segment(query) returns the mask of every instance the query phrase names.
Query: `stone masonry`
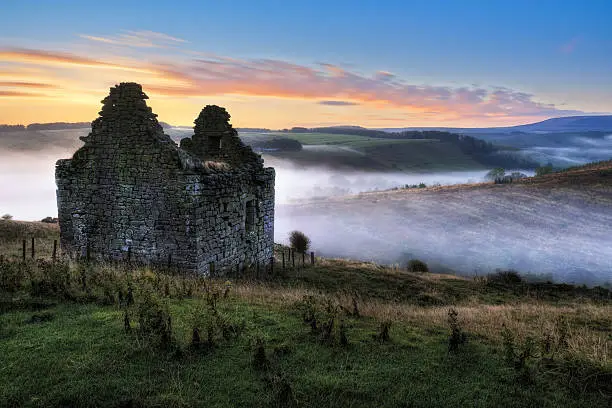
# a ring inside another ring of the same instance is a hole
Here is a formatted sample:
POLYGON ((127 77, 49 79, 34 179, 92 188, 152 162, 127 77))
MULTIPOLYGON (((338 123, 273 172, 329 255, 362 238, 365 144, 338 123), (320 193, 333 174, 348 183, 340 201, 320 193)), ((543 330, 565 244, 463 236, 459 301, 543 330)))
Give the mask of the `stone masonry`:
POLYGON ((163 131, 151 109, 146 104, 147 97, 137 83, 122 83, 110 89, 89 135, 81 139, 86 143, 69 159, 59 160, 56 165, 57 196, 62 250, 73 255, 84 257, 88 250, 91 257, 99 259, 126 259, 129 255, 132 260, 152 264, 171 264, 187 271, 208 275, 214 265, 215 275, 260 263, 267 263, 273 255, 274 217, 274 168, 263 168, 263 160, 241 141, 229 121, 230 115, 225 109, 214 105, 206 106, 195 121, 194 137, 183 139, 179 148, 163 131))

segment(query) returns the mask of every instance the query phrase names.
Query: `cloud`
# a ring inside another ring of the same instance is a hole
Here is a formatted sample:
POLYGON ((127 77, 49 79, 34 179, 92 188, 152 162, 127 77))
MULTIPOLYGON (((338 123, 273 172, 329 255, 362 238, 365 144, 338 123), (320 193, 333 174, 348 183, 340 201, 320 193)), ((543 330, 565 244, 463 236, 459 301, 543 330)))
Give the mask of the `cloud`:
POLYGON ((328 100, 324 100, 316 102, 321 105, 334 106, 351 106, 360 105, 357 103, 348 101, 328 100))
POLYGON ((0 97, 14 97, 18 98, 29 97, 44 97, 48 96, 48 95, 37 93, 32 93, 17 91, 8 91, 0 90, 0 97))
POLYGON ((389 72, 385 71, 377 71, 375 74, 375 78, 382 81, 389 81, 395 79, 396 77, 395 75, 389 72))
POLYGON ((56 88, 57 86, 52 84, 44 83, 25 82, 7 81, 0 81, 0 87, 7 87, 30 88, 56 88))
POLYGON ((142 72, 154 72, 148 69, 101 61, 87 57, 84 57, 69 53, 55 52, 22 48, 7 47, 9 48, 0 48, 0 58, 6 62, 11 63, 32 63, 46 65, 78 66, 88 68, 95 68, 118 69, 129 71, 142 72))
POLYGON ((569 54, 573 53, 578 45, 580 43, 581 39, 580 37, 574 37, 569 41, 564 44, 559 48, 562 53, 569 54))
MULTIPOLYGON (((502 87, 467 86, 455 87, 410 83, 387 71, 377 71, 369 75, 328 63, 316 63, 310 66, 277 59, 243 59, 196 52, 186 52, 184 57, 166 59, 157 53, 139 60, 130 59, 124 51, 114 57, 98 58, 67 53, 19 48, 0 48, 0 59, 9 63, 32 64, 47 66, 57 65, 74 69, 86 68, 109 69, 126 71, 120 78, 137 78, 148 94, 170 98, 205 97, 216 95, 233 95, 310 100, 320 105, 335 106, 352 106, 359 105, 380 111, 393 110, 392 116, 405 115, 409 117, 428 117, 435 121, 480 120, 517 120, 521 118, 538 119, 547 117, 585 114, 581 111, 561 109, 559 105, 538 101, 533 94, 502 87)), ((127 32, 123 36, 104 38, 109 41, 130 40, 135 33, 151 40, 177 43, 184 41, 161 33, 145 32, 127 32)), ((88 77, 74 86, 85 92, 92 87, 93 80, 88 77)), ((39 80, 44 83, 53 81, 39 80)))
POLYGON ((122 33, 114 36, 103 37, 81 34, 80 37, 88 40, 98 42, 115 45, 130 47, 153 48, 166 48, 183 43, 187 43, 187 41, 182 39, 170 36, 162 33, 144 30, 142 31, 136 31, 122 30, 122 33))

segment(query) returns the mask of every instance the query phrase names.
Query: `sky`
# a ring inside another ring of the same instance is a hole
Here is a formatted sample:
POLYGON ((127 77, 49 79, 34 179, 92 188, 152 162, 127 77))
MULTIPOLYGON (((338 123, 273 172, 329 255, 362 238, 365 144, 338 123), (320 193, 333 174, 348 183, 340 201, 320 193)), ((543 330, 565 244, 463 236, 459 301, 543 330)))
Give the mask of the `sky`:
POLYGON ((63 1, 0 0, 0 123, 15 124, 61 121, 93 121, 109 88, 123 81, 142 83, 149 104, 162 122, 190 126, 205 104, 222 105, 231 113, 233 126, 277 128, 299 126, 358 125, 369 127, 398 127, 423 126, 476 127, 502 126, 530 123, 553 117, 612 113, 612 1, 486 1, 368 1, 258 1, 63 1))

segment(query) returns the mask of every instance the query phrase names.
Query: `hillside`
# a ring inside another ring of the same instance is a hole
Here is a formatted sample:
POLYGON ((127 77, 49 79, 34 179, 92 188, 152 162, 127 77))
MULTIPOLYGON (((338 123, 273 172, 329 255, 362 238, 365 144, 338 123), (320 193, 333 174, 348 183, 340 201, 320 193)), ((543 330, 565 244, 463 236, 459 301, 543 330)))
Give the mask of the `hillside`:
POLYGON ((474 128, 431 127, 415 127, 389 128, 379 129, 390 132, 413 131, 442 131, 466 134, 495 133, 530 132, 587 132, 591 131, 602 132, 612 132, 612 115, 598 115, 596 116, 576 116, 552 118, 535 123, 504 127, 474 128))
POLYGON ((560 281, 593 284, 612 282, 609 270, 612 242, 607 226, 612 224, 612 175, 609 163, 589 169, 581 169, 526 179, 517 183, 503 185, 490 183, 393 190, 301 202, 279 207, 276 216, 281 220, 291 220, 291 224, 278 224, 275 228, 279 236, 293 229, 302 230, 311 236, 326 256, 342 256, 386 262, 403 262, 412 257, 423 259, 441 271, 448 268, 463 274, 485 273, 496 268, 509 268, 525 272, 549 275, 560 281), (334 230, 333 238, 327 233, 334 230))
MULTIPOLYGON (((280 253, 288 249, 278 245, 274 273, 249 271, 240 277, 203 278, 181 275, 171 270, 151 270, 125 264, 118 265, 35 262, 0 259, 0 350, 4 359, 0 375, 0 407, 27 406, 181 407, 185 406, 282 407, 446 407, 450 406, 579 407, 607 406, 612 401, 610 348, 612 307, 610 290, 545 283, 528 283, 509 272, 471 279, 346 260, 317 258, 315 265, 282 268, 280 253)), ((22 227, 23 223, 7 223, 0 232, 22 227)))
MULTIPOLYGON (((435 133, 429 132, 392 135, 361 128, 338 127, 317 129, 313 132, 257 132, 249 131, 241 132, 240 136, 246 144, 275 158, 290 160, 299 166, 323 166, 345 170, 378 171, 444 171, 477 170, 498 166, 513 168, 532 168, 536 166, 535 162, 525 160, 511 152, 505 155, 492 154, 496 149, 484 142, 447 133, 435 133), (315 147, 301 150, 298 143, 307 146, 326 146, 326 148, 315 147)), ((24 153, 63 150, 65 155, 74 151, 83 144, 78 138, 87 135, 89 128, 60 130, 52 129, 10 131, 0 132, 0 149, 10 152, 24 153)), ((192 134, 192 129, 172 127, 163 129, 177 144, 183 138, 192 134)))

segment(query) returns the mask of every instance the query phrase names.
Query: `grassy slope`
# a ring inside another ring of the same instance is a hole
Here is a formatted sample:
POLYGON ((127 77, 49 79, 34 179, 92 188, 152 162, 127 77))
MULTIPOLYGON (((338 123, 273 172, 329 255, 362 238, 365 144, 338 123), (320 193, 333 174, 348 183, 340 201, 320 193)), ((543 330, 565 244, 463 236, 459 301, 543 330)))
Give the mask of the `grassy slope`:
POLYGON ((53 240, 59 239, 59 225, 39 222, 30 222, 7 220, 0 220, 0 254, 12 258, 20 258, 22 255, 22 240, 26 238, 27 253, 27 257, 31 257, 31 239, 34 238, 35 250, 35 256, 50 257, 53 250, 53 240))
MULTIPOLYGON (((276 132, 272 135, 285 137, 297 140, 305 146, 314 146, 327 145, 328 149, 312 150, 307 147, 299 152, 277 152, 269 154, 275 157, 289 159, 300 165, 324 165, 337 168, 344 168, 357 170, 386 171, 449 171, 483 169, 484 167, 462 152, 454 145, 430 139, 422 139, 406 140, 371 138, 363 136, 317 133, 282 133, 276 132)), ((259 134, 260 137, 270 137, 270 134, 259 134)), ((247 137, 257 137, 254 133, 247 137)))
MULTIPOLYGON (((83 290, 80 270, 72 269, 64 295, 33 296, 27 278, 18 292, 0 292, 0 406, 288 406, 313 407, 342 406, 365 407, 378 406, 445 407, 449 406, 568 407, 606 406, 611 400, 609 381, 612 371, 609 351, 612 340, 612 307, 608 292, 563 285, 505 284, 446 275, 410 273, 369 263, 319 259, 316 266, 287 271, 286 275, 259 282, 235 279, 227 298, 220 297, 217 308, 226 322, 245 322, 242 334, 226 339, 216 332, 214 350, 190 348, 193 327, 210 320, 212 314, 204 299, 206 294, 225 287, 222 281, 171 277, 140 270, 126 271, 105 265, 86 269, 87 291, 83 290), (123 331, 124 310, 117 305, 116 292, 124 291, 131 280, 137 305, 143 300, 145 288, 151 288, 168 308, 172 321, 174 344, 169 350, 156 348, 137 332, 138 308, 129 309, 134 329, 130 334, 123 331), (568 321, 567 347, 551 361, 530 359, 528 375, 521 375, 504 362, 501 333, 505 324, 521 342, 531 336, 538 343, 548 335, 558 339, 561 317, 568 321), (340 311, 349 346, 338 345, 337 332, 333 343, 320 342, 303 321, 299 305, 307 294, 318 299, 317 315, 323 316, 326 302, 351 312, 355 296, 361 317, 340 311), (459 311, 459 323, 468 335, 468 343, 452 354, 448 352, 447 310, 452 305, 459 311), (252 366, 255 340, 262 338, 270 365, 264 372, 252 366), (391 321, 391 341, 382 343, 373 338, 383 321, 391 321)), ((33 276, 53 281, 54 277, 31 264, 27 266, 33 276)), ((15 231, 22 223, 5 224, 3 231, 15 231)), ((47 239, 55 237, 51 228, 47 239)))

